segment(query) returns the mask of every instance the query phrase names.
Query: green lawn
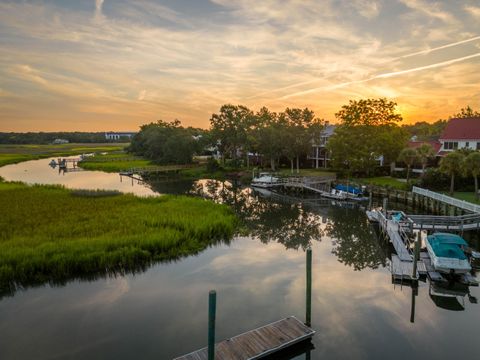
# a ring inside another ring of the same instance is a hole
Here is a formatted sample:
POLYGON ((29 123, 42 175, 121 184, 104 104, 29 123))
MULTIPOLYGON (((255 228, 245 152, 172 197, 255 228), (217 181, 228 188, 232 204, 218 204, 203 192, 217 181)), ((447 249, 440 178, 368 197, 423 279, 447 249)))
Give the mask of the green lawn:
POLYGON ((201 199, 181 196, 167 196, 144 198, 113 192, 78 190, 69 190, 56 186, 30 186, 19 183, 0 183, 0 204, 10 204, 0 208, 0 293, 13 291, 20 286, 51 281, 63 281, 74 278, 120 271, 140 269, 154 261, 173 259, 200 251, 217 240, 230 238, 235 230, 236 218, 228 207, 201 199))
POLYGON ((299 173, 298 175, 295 168, 293 175, 290 168, 283 168, 278 170, 278 173, 283 176, 330 176, 335 175, 335 172, 332 172, 325 169, 316 169, 312 168, 300 169, 299 173))
POLYGON ((368 184, 385 187, 389 187, 394 189, 403 190, 408 190, 409 186, 404 182, 398 180, 398 179, 388 176, 381 176, 383 177, 361 178, 353 178, 352 181, 354 182, 358 182, 362 184, 368 184))
POLYGON ((116 151, 123 150, 127 144, 104 143, 106 144, 70 144, 48 145, 15 145, 7 144, 0 145, 0 166, 17 163, 25 161, 51 157, 58 156, 65 156, 76 155, 84 153, 116 151))
MULTIPOLYGON (((454 192, 454 194, 452 197, 462 200, 477 204, 480 204, 480 201, 476 201, 474 192, 454 192)), ((448 192, 441 192, 444 193, 446 195, 451 196, 448 192)))

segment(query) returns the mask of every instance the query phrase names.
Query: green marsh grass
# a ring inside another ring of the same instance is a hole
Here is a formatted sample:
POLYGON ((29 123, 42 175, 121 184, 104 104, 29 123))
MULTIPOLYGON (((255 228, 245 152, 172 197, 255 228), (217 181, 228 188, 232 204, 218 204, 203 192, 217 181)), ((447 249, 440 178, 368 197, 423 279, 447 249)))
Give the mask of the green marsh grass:
POLYGON ((9 205, 0 207, 0 294, 12 293, 19 287, 49 282, 54 283, 76 278, 88 278, 94 276, 142 269, 156 261, 171 260, 199 252, 217 241, 230 239, 236 227, 236 218, 228 207, 201 199, 182 196, 167 196, 142 198, 126 194, 102 194, 107 196, 92 196, 92 191, 69 190, 56 186, 37 185, 31 186, 20 183, 4 183, 0 184, 0 203, 9 205))
POLYGON ((33 160, 57 156, 65 156, 78 155, 84 153, 118 151, 122 150, 129 144, 117 144, 113 143, 97 144, 79 144, 71 143, 73 144, 43 145, 22 145, 4 144, 0 145, 0 166, 18 163, 25 161, 33 160))
POLYGON ((104 154, 86 158, 81 162, 80 161, 79 166, 87 170, 95 170, 107 172, 117 172, 124 171, 129 169, 134 168, 157 167, 152 161, 139 157, 133 156, 124 152, 118 152, 112 153, 104 154))

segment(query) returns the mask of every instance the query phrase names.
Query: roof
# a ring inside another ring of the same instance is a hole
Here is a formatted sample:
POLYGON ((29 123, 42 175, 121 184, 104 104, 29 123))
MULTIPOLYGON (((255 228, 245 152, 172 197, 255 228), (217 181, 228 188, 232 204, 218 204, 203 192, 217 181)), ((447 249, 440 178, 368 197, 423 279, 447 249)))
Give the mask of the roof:
POLYGON ((408 143, 408 147, 416 149, 423 145, 423 144, 427 144, 431 145, 434 150, 435 153, 437 154, 439 151, 441 147, 441 143, 439 141, 433 140, 431 141, 409 141, 408 143))
POLYGON ((321 136, 329 137, 333 135, 337 126, 336 125, 332 125, 328 124, 323 128, 321 136))
POLYGON ((458 118, 450 119, 445 128, 440 138, 442 140, 452 139, 453 140, 469 140, 480 139, 480 117, 471 117, 469 118, 458 118))

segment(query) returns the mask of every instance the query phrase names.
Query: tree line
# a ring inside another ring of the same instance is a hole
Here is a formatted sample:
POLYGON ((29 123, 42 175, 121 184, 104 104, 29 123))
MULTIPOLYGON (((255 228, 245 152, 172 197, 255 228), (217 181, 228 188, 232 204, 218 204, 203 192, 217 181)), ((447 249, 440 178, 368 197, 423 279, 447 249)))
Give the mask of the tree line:
POLYGON ((3 131, 0 135, 0 144, 50 144, 57 139, 63 139, 68 141, 71 143, 95 143, 118 142, 127 142, 131 140, 127 138, 113 141, 106 140, 104 132, 33 132, 21 133, 11 132, 7 133, 3 131))

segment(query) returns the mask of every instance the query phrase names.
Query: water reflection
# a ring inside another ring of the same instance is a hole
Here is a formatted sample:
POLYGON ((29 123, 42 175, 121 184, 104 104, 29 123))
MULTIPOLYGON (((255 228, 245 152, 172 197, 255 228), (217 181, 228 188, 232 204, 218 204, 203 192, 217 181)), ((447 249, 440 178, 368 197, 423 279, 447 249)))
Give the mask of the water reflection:
MULTIPOLYGON (((224 339, 290 315, 303 319, 305 308, 305 255, 302 250, 309 246, 313 247, 313 271, 312 326, 317 332, 312 341, 314 347, 302 348, 296 353, 285 355, 285 359, 384 359, 386 355, 392 359, 448 359, 458 356, 459 348, 465 356, 474 357, 478 355, 476 336, 480 315, 478 308, 470 306, 480 294, 478 287, 454 298, 465 311, 453 311, 459 304, 445 304, 443 299, 431 298, 439 295, 430 292, 429 283, 420 283, 418 289, 402 286, 392 285, 389 271, 385 266, 390 255, 388 245, 379 241, 367 222, 362 210, 353 205, 312 198, 299 198, 272 193, 255 191, 229 181, 219 182, 210 180, 169 182, 149 180, 143 184, 134 183, 134 188, 143 187, 155 193, 188 193, 231 205, 240 217, 243 225, 239 235, 229 244, 220 243, 196 255, 168 263, 159 263, 135 273, 125 273, 103 279, 70 282, 64 287, 47 286, 32 288, 0 301, 0 359, 54 358, 89 359, 111 358, 120 359, 137 358, 168 359, 206 346, 207 290, 215 288, 218 294, 218 339, 224 339)), ((79 174, 65 174, 65 179, 70 178, 79 174)))

